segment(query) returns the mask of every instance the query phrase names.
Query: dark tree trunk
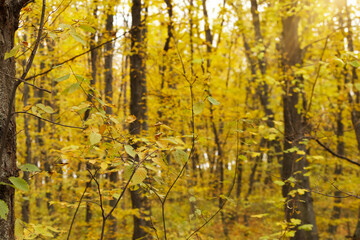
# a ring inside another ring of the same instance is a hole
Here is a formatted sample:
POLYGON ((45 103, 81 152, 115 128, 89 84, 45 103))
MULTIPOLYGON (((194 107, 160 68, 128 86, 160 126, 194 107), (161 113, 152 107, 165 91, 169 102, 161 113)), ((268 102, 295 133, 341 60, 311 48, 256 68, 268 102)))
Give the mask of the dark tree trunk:
MULTIPOLYGON (((2 148, 0 156, 0 181, 7 182, 9 177, 18 175, 16 163, 16 126, 14 114, 10 119, 10 123, 7 130, 7 135, 4 134, 6 125, 6 121, 8 118, 9 105, 12 113, 15 109, 14 105, 15 87, 16 82, 13 77, 15 77, 15 61, 14 57, 4 60, 5 53, 10 51, 14 46, 14 40, 15 32, 18 27, 19 17, 21 9, 28 1, 22 0, 16 0, 10 1, 0 0, 0 72, 1 70, 0 79, 0 138, 5 139, 4 146, 0 146, 2 148)), ((14 212, 14 188, 4 185, 0 185, 0 200, 6 203, 9 209, 9 212, 6 219, 0 219, 0 239, 5 240, 14 240, 14 223, 15 219, 14 212)))
MULTIPOLYGON (((133 5, 131 9, 132 17, 131 42, 130 71, 130 114, 135 116, 136 120, 130 124, 129 130, 131 135, 140 135, 143 131, 147 131, 146 118, 146 62, 145 55, 146 27, 145 22, 142 18, 141 12, 142 8, 141 4, 141 0, 132 0, 133 5)), ((139 209, 140 213, 140 217, 134 214, 134 222, 133 239, 151 239, 150 234, 145 230, 150 226, 150 222, 144 218, 150 215, 150 204, 148 199, 140 187, 137 191, 131 191, 131 195, 132 207, 135 209, 139 209)))
MULTIPOLYGON (((24 115, 24 130, 26 138, 25 143, 26 150, 25 157, 25 163, 31 163, 32 154, 31 149, 31 138, 29 130, 29 122, 28 115, 27 117, 25 113, 24 115)), ((29 223, 30 213, 30 208, 29 195, 28 197, 24 199, 22 206, 22 219, 24 222, 29 223)), ((29 90, 30 90, 28 85, 24 85, 23 102, 25 107, 28 103, 29 94, 29 90)), ((30 173, 28 172, 24 172, 24 176, 23 177, 25 181, 29 184, 29 179, 30 173)))
MULTIPOLYGON (((24 113, 24 130, 26 139, 25 140, 25 148, 26 146, 25 155, 25 163, 31 163, 32 154, 31 149, 31 137, 29 129, 29 120, 28 116, 24 113)), ((30 205, 29 196, 28 194, 26 199, 25 197, 24 200, 22 204, 22 219, 25 223, 29 223, 30 213, 30 205)), ((24 85, 23 92, 23 101, 24 107, 28 105, 28 101, 30 94, 30 89, 28 85, 24 85)), ((29 172, 24 172, 24 176, 23 177, 25 181, 29 184, 29 180, 30 174, 29 172)), ((26 63, 25 59, 22 64, 24 69, 26 65, 26 63)), ((24 35, 24 41, 27 41, 27 35, 24 35)))
MULTIPOLYGON (((90 83, 90 85, 92 88, 96 88, 95 87, 97 76, 97 67, 98 55, 98 51, 95 47, 96 41, 96 33, 92 33, 90 39, 90 48, 92 49, 90 53, 91 77, 92 76, 90 83)), ((86 202, 86 206, 85 221, 89 224, 92 218, 92 214, 91 205, 89 202, 86 202)), ((93 104, 93 100, 94 90, 90 89, 87 95, 87 101, 93 104)), ((91 108, 90 108, 88 109, 87 109, 84 115, 84 121, 88 120, 90 116, 91 108)), ((93 11, 93 15, 96 19, 97 17, 97 12, 98 10, 97 5, 93 11)), ((86 163, 86 167, 91 170, 92 166, 90 163, 86 163)), ((91 178, 90 174, 87 174, 88 178, 91 178)), ((96 1, 93 2, 96 3, 96 1)))
MULTIPOLYGON (((360 151, 360 111, 357 109, 360 104, 360 91, 355 89, 355 95, 354 97, 349 94, 349 101, 352 106, 351 117, 352 122, 354 129, 357 142, 358 151, 360 151)), ((352 22, 350 14, 350 8, 346 0, 344 4, 345 8, 345 12, 347 20, 347 30, 346 36, 348 44, 348 50, 353 53, 355 49, 354 47, 353 34, 352 26, 352 22)), ((356 67, 349 66, 350 70, 347 78, 347 82, 351 81, 352 84, 356 84, 359 78, 356 71, 356 67)), ((360 208, 359 206, 358 221, 354 232, 353 239, 356 240, 360 240, 360 208)))
MULTIPOLYGON (((210 104, 210 118, 212 130, 213 130, 215 146, 216 146, 218 163, 217 169, 218 179, 216 186, 219 196, 219 200, 218 205, 220 209, 224 203, 224 199, 220 197, 223 193, 224 183, 224 159, 222 147, 220 140, 221 130, 221 126, 219 131, 215 123, 214 118, 214 112, 212 104, 210 104)), ((206 6, 206 0, 202 0, 202 4, 204 17, 205 26, 205 33, 207 53, 208 54, 207 58, 206 73, 210 75, 210 68, 211 64, 210 55, 213 50, 213 35, 212 35, 208 19, 208 14, 206 6)), ((226 238, 228 238, 228 230, 226 222, 226 217, 223 211, 220 212, 222 222, 223 232, 226 238)), ((211 96, 210 85, 210 79, 207 86, 208 95, 211 96)))
MULTIPOLYGON (((105 98, 107 104, 112 105, 113 101, 113 53, 114 49, 113 42, 108 42, 110 43, 105 44, 105 51, 104 55, 105 65, 104 64, 105 70, 105 98)), ((112 13, 113 9, 112 10, 112 6, 109 10, 110 13, 107 14, 106 23, 106 31, 110 39, 114 35, 114 31, 113 27, 114 17, 112 13)), ((111 223, 109 227, 109 231, 108 235, 110 240, 114 240, 116 239, 115 235, 117 230, 117 221, 113 214, 110 218, 111 223)), ((118 181, 118 172, 110 172, 109 177, 111 183, 111 187, 115 188, 115 185, 118 181)), ((108 115, 112 115, 113 111, 112 107, 108 106, 107 105, 106 112, 108 115)), ((111 207, 115 206, 117 199, 112 199, 109 203, 111 207)))
MULTIPOLYGON (((269 87, 265 79, 267 69, 266 54, 263 36, 262 37, 260 18, 258 8, 258 0, 251 0, 251 8, 252 20, 254 29, 255 37, 255 44, 262 46, 256 56, 258 63, 258 68, 260 71, 260 80, 257 87, 257 93, 259 97, 260 103, 263 108, 265 114, 267 126, 270 128, 274 128, 274 114, 273 110, 269 106, 270 102, 269 97, 269 87)), ((280 144, 278 139, 273 141, 265 140, 263 147, 270 147, 274 146, 276 154, 281 150, 280 144)), ((271 154, 267 154, 268 167, 267 172, 268 173, 265 179, 265 183, 271 183, 271 165, 273 156, 271 154)), ((255 69, 255 71, 255 77, 257 74, 255 69)), ((251 60, 254 62, 257 60, 251 60)), ((261 158, 264 154, 263 152, 261 158)))
MULTIPOLYGON (((307 167, 306 152, 306 147, 303 143, 307 126, 303 115, 298 109, 300 94, 303 90, 301 86, 303 79, 301 75, 297 75, 292 71, 296 64, 302 65, 302 51, 300 47, 298 35, 299 16, 293 14, 289 15, 285 13, 282 19, 283 30, 282 35, 282 64, 285 83, 283 99, 284 127, 284 149, 282 170, 281 174, 282 178, 285 183, 282 190, 283 196, 286 200, 285 209, 285 218, 288 223, 291 218, 300 219, 302 224, 312 224, 312 231, 296 230, 295 236, 291 239, 300 240, 314 240, 318 239, 318 235, 312 197, 310 191, 302 195, 297 193, 293 195, 289 195, 290 191, 301 188, 310 189, 310 184, 309 177, 304 176, 305 171, 304 167, 307 167), (291 176, 296 180, 296 184, 293 186, 287 181, 291 176), (297 147, 298 151, 292 152, 286 150, 297 147)), ((297 2, 288 5, 287 11, 292 7, 296 7, 297 2)))

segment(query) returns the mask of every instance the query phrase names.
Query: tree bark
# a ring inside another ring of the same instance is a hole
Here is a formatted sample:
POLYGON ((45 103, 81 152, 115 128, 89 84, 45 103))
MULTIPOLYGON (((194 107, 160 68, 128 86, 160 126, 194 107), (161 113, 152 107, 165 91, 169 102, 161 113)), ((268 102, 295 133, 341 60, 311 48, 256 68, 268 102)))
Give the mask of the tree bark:
POLYGON ((302 224, 312 224, 312 231, 306 231, 295 228, 296 233, 292 239, 297 240, 318 240, 318 234, 311 192, 306 192, 302 195, 298 193, 293 194, 289 194, 291 190, 304 189, 310 189, 310 184, 309 177, 304 176, 305 171, 304 167, 308 164, 306 158, 306 147, 303 142, 305 140, 306 124, 305 117, 298 108, 300 94, 303 90, 301 86, 303 82, 303 77, 293 72, 294 66, 302 64, 302 51, 299 44, 298 29, 300 19, 298 15, 289 12, 290 8, 296 7, 297 1, 288 5, 283 17, 282 22, 283 27, 281 43, 282 43, 282 64, 284 81, 285 81, 283 100, 284 128, 284 149, 282 170, 281 174, 282 178, 285 183, 282 190, 283 196, 286 200, 285 207, 285 218, 288 223, 291 218, 300 219, 302 224), (291 176, 296 180, 296 184, 293 186, 287 181, 291 176), (297 151, 286 151, 293 148, 297 149, 297 151))
MULTIPOLYGON (((11 112, 15 112, 14 98, 12 95, 14 87, 16 83, 15 78, 15 61, 14 57, 4 60, 5 53, 10 51, 14 46, 14 40, 15 32, 18 27, 20 11, 22 7, 26 5, 27 1, 21 1, 17 0, 11 1, 0 0, 0 84, 0 136, 6 138, 4 142, 3 151, 0 157, 0 181, 5 182, 9 182, 8 178, 12 176, 17 176, 18 174, 16 163, 16 126, 14 114, 12 117, 8 116, 9 106, 11 107, 11 112), (8 127, 7 134, 3 136, 6 125, 6 120, 10 117, 10 123, 8 127)), ((14 188, 4 185, 0 185, 0 200, 6 203, 9 209, 9 211, 6 219, 0 219, 0 239, 5 240, 14 240, 14 223, 15 219, 14 210, 14 195, 15 193, 14 188)))
MULTIPOLYGON (((130 124, 129 129, 131 135, 141 135, 142 130, 147 131, 146 118, 146 62, 145 55, 146 27, 145 22, 142 18, 141 11, 142 11, 141 0, 132 0, 133 5, 131 9, 132 17, 131 40, 130 72, 130 114, 135 116, 136 120, 130 124)), ((151 239, 151 237, 147 230, 151 223, 146 218, 150 213, 150 205, 149 200, 143 192, 141 188, 140 188, 135 191, 131 191, 131 197, 132 207, 139 210, 140 214, 140 217, 134 215, 134 220, 133 239, 151 239)), ((135 143, 133 147, 137 147, 135 143)))
MULTIPOLYGON (((108 42, 110 43, 105 44, 105 66, 104 64, 105 70, 105 98, 107 104, 112 105, 113 101, 113 53, 114 49, 113 42, 108 42)), ((114 34, 114 29, 113 25, 114 17, 112 13, 113 10, 111 6, 107 15, 106 22, 106 31, 109 37, 112 37, 114 34)), ((109 240, 115 240, 116 238, 117 225, 117 221, 115 217, 111 214, 110 221, 111 223, 109 227, 109 240)), ((111 186, 115 188, 115 185, 118 181, 118 172, 111 172, 109 175, 111 186)), ((113 111, 112 107, 108 106, 106 108, 106 115, 112 115, 113 111)), ((109 203, 111 207, 114 207, 118 199, 112 199, 109 203)))
MULTIPOLYGON (((24 130, 26 139, 25 140, 25 144, 26 148, 25 153, 25 163, 31 163, 32 156, 31 147, 31 137, 29 129, 29 120, 28 116, 24 113, 24 130)), ((29 223, 30 213, 30 206, 29 195, 24 195, 28 197, 26 198, 25 198, 22 204, 22 219, 25 223, 29 223)), ((24 107, 28 105, 28 101, 30 94, 30 89, 28 85, 24 85, 23 92, 23 101, 24 107)), ((29 184, 29 180, 30 174, 29 172, 24 172, 24 176, 23 177, 25 181, 29 184)), ((26 65, 26 63, 25 59, 22 64, 24 69, 26 65)), ((27 41, 27 35, 24 35, 24 41, 27 41)))
MULTIPOLYGON (((360 104, 360 91, 355 89, 354 97, 349 94, 349 101, 352 106, 351 117, 352 122, 354 129, 357 142, 358 151, 360 151, 360 111, 357 109, 360 104)), ((348 2, 344 0, 345 12, 347 20, 347 31, 346 35, 348 46, 348 50, 353 53, 355 49, 354 46, 352 26, 352 22, 350 14, 350 8, 347 3, 348 2)), ((348 71, 347 82, 351 81, 352 84, 355 84, 359 78, 356 71, 356 67, 348 66, 352 69, 348 71)), ((360 206, 359 208, 358 219, 356 227, 354 232, 353 239, 356 240, 360 240, 360 206)))

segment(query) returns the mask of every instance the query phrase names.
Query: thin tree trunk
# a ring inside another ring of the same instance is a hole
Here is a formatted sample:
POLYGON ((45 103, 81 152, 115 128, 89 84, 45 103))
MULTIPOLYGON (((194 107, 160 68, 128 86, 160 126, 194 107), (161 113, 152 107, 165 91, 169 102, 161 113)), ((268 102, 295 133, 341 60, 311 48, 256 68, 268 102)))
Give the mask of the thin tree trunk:
MULTIPOLYGON (((105 44, 105 51, 104 55, 105 61, 105 98, 107 104, 112 105, 113 101, 113 55, 114 47, 112 42, 108 42, 110 43, 105 44)), ((109 10, 110 13, 107 14, 106 23, 106 31, 109 37, 111 37, 114 35, 114 31, 113 27, 114 17, 112 13, 113 9, 112 10, 112 6, 109 10)), ((109 232, 108 232, 110 240, 116 240, 117 222, 116 218, 111 214, 110 221, 109 232)), ((112 188, 115 188, 116 184, 118 181, 118 172, 111 172, 109 175, 110 182, 112 188)), ((112 115, 113 111, 112 107, 108 106, 106 108, 106 115, 112 115)), ((112 199, 109 203, 111 207, 115 206, 117 199, 112 199)))
MULTIPOLYGON (((25 140, 25 148, 26 146, 25 155, 25 163, 31 163, 32 156, 31 147, 31 137, 29 129, 29 120, 28 116, 24 113, 24 130, 26 139, 25 140)), ((29 223, 30 215, 30 206, 29 195, 27 195, 22 204, 22 219, 25 223, 29 223)), ((28 105, 28 101, 30 94, 30 89, 28 85, 24 85, 23 96, 23 101, 24 107, 28 105)), ((23 177, 25 181, 29 184, 29 180, 30 174, 29 172, 24 172, 24 176, 23 177)), ((26 63, 24 59, 22 66, 23 64, 23 69, 25 69, 26 63)), ((25 33, 24 38, 25 43, 27 40, 27 36, 25 33)))
MULTIPOLYGON (((96 33, 92 33, 90 39, 90 49, 92 49, 90 53, 91 74, 92 78, 90 81, 90 87, 95 88, 97 76, 97 68, 98 54, 98 50, 94 48, 95 46, 96 37, 96 33)), ((86 202, 86 206, 85 221, 89 224, 92 218, 91 204, 88 202, 86 202)), ((94 92, 91 88, 88 93, 87 96, 87 101, 93 104, 93 98, 94 92)), ((90 116, 91 108, 90 108, 88 109, 87 109, 84 115, 84 121, 88 120, 90 116)), ((93 14, 94 17, 97 18, 97 7, 96 5, 93 14)), ((86 163, 86 167, 91 170, 92 166, 93 165, 86 163)), ((87 174, 87 177, 90 178, 90 174, 87 174)), ((96 1, 93 2, 96 3, 96 1)))
MULTIPOLYGON (((216 147, 218 155, 217 154, 218 164, 217 172, 219 178, 217 186, 219 196, 219 200, 218 204, 219 208, 223 206, 224 199, 220 197, 223 193, 224 175, 224 159, 223 152, 220 140, 220 133, 218 130, 214 120, 214 113, 212 104, 210 104, 210 117, 211 125, 213 132, 214 136, 214 140, 216 147)), ((206 60, 206 74, 210 75, 210 69, 211 63, 210 56, 212 52, 213 48, 213 35, 212 35, 208 19, 208 16, 206 4, 206 0, 202 0, 203 13, 204 15, 205 29, 206 47, 208 56, 206 60)), ((227 227, 225 214, 222 210, 220 213, 222 222, 223 232, 227 239, 229 232, 227 227)), ((211 97, 210 84, 210 80, 207 86, 208 95, 211 97)))
MULTIPOLYGON (((356 139, 357 139, 358 151, 360 151, 360 110, 359 112, 358 107, 360 104, 360 91, 359 91, 355 89, 355 95, 354 97, 349 94, 349 101, 352 106, 351 117, 352 123, 354 128, 356 139)), ((352 22, 350 14, 350 8, 346 0, 344 4, 345 8, 345 12, 347 20, 347 30, 346 36, 348 45, 348 49, 350 52, 354 52, 355 48, 354 49, 353 35, 352 26, 352 22)), ((348 78, 350 79, 352 84, 355 84, 358 80, 359 79, 355 67, 349 66, 351 69, 351 74, 349 74, 348 78)), ((354 232, 353 239, 356 240, 360 240, 360 208, 359 206, 358 221, 354 232)))
MULTIPOLYGON (((130 124, 129 129, 130 134, 135 135, 141 135, 142 130, 147 131, 146 118, 146 73, 145 42, 146 25, 142 18, 141 11, 142 11, 141 0, 132 0, 133 5, 131 9, 132 17, 131 42, 130 71, 130 90, 131 94, 130 105, 130 114, 135 116, 136 120, 130 124)), ((146 219, 150 213, 150 205, 149 200, 140 187, 137 191, 131 191, 131 200, 133 209, 138 209, 140 213, 140 216, 134 214, 134 222, 133 239, 150 239, 151 237, 147 230, 151 223, 146 219)), ((136 149, 136 144, 134 146, 136 149)))

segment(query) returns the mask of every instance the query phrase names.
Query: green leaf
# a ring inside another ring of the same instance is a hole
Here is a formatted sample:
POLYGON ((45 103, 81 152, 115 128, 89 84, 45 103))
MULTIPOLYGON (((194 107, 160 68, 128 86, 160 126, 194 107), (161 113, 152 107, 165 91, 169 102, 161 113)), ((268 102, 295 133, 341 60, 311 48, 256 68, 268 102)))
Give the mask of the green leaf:
POLYGON ((93 145, 94 145, 100 142, 102 137, 100 133, 95 132, 91 132, 89 137, 90 141, 90 144, 93 145))
POLYGON ((66 80, 70 77, 70 74, 66 74, 68 75, 65 75, 61 77, 54 79, 55 82, 60 82, 66 80))
POLYGON ((7 215, 9 211, 7 204, 2 200, 0 200, 0 218, 5 219, 7 218, 7 215))
POLYGON ((312 224, 305 224, 298 227, 299 230, 310 231, 312 230, 313 226, 312 224))
POLYGON ((205 105, 203 101, 202 101, 195 103, 193 106, 193 111, 195 115, 197 115, 201 113, 204 109, 205 105))
POLYGON ((93 28, 89 25, 84 24, 79 26, 79 27, 85 31, 88 32, 95 33, 96 32, 94 28, 93 28))
POLYGON ((133 147, 130 145, 125 145, 124 147, 127 154, 134 158, 135 158, 136 152, 135 152, 133 147))
POLYGON ((196 202, 196 198, 193 196, 192 195, 189 199, 190 202, 196 202))
POLYGON ((280 186, 282 186, 286 184, 282 181, 275 180, 274 183, 280 186))
POLYGON ((183 151, 179 149, 177 149, 173 152, 173 156, 176 161, 181 164, 181 163, 185 163, 188 159, 188 157, 187 153, 186 153, 183 151))
POLYGON ((132 174, 134 169, 134 165, 127 165, 124 170, 124 178, 127 182, 130 178, 131 174, 132 174))
POLYGON ((76 74, 75 75, 76 79, 80 81, 84 81, 85 79, 82 75, 76 74))
POLYGON ((36 104, 36 106, 45 112, 51 114, 55 112, 50 106, 45 106, 44 104, 38 103, 40 104, 36 104))
POLYGON ((219 103, 217 100, 210 96, 207 97, 209 98, 207 98, 210 103, 214 105, 220 105, 220 101, 219 103))
POLYGON ((70 35, 77 41, 83 45, 86 46, 86 41, 77 33, 73 31, 70 31, 70 35))
POLYGON ((350 65, 356 68, 360 67, 360 63, 358 61, 354 60, 354 61, 349 62, 350 65))
POLYGON ((23 240, 24 238, 24 227, 23 227, 24 225, 20 219, 16 219, 15 222, 15 235, 17 240, 23 240))
POLYGON ((31 164, 25 164, 19 167, 22 171, 33 172, 37 172, 41 170, 35 165, 31 164))
POLYGON ((202 213, 200 209, 196 209, 195 212, 195 213, 197 216, 201 216, 202 213))
POLYGON ((290 221, 291 223, 289 224, 296 226, 301 224, 301 220, 299 219, 291 218, 290 221))
POLYGON ((76 83, 75 83, 70 86, 61 93, 66 94, 70 94, 74 92, 79 89, 80 85, 80 83, 78 82, 76 83))
POLYGON ((334 60, 335 64, 341 67, 343 67, 345 64, 342 59, 336 57, 335 59, 334 57, 334 60))
POLYGON ((106 103, 99 98, 95 97, 96 100, 102 105, 106 105, 106 103))
POLYGON ((133 176, 131 185, 136 185, 141 183, 146 179, 147 175, 147 170, 145 168, 141 167, 139 168, 138 168, 133 176))
POLYGON ((19 49, 20 49, 21 45, 16 45, 18 46, 14 46, 10 51, 11 52, 5 53, 4 60, 5 60, 14 56, 15 56, 19 49))
POLYGON ((17 177, 9 177, 9 180, 15 187, 16 188, 23 191, 29 191, 29 187, 27 183, 24 179, 17 177))

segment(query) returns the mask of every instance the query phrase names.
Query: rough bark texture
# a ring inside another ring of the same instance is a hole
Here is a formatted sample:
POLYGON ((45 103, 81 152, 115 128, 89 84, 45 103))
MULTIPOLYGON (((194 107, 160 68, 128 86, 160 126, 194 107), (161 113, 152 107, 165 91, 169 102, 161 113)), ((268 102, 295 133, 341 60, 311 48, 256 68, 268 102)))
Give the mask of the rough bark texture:
MULTIPOLYGON (((19 16, 21 8, 26 4, 26 1, 12 1, 0 0, 0 83, 0 136, 3 136, 8 109, 10 105, 14 112, 14 102, 11 98, 12 89, 16 81, 10 77, 15 77, 15 61, 14 57, 4 60, 4 55, 12 49, 14 45, 14 40, 15 32, 18 28, 19 16)), ((4 152, 0 158, 0 181, 7 182, 9 177, 18 175, 16 164, 16 131, 15 118, 13 115, 10 122, 6 137, 4 152)), ((14 188, 0 184, 0 200, 5 202, 9 208, 9 212, 6 219, 0 219, 0 239, 5 240, 14 240, 14 223, 15 219, 14 212, 14 188)))
MULTIPOLYGON (((342 99, 338 99, 338 104, 337 127, 336 131, 337 143, 337 153, 341 156, 345 156, 345 146, 343 138, 344 138, 344 133, 343 114, 342 99)), ((342 200, 341 195, 342 195, 341 191, 337 190, 336 190, 334 194, 337 198, 334 198, 334 204, 331 216, 331 220, 329 225, 328 228, 328 233, 334 237, 336 233, 338 225, 334 221, 339 219, 341 214, 341 209, 340 204, 342 200)), ((334 181, 336 181, 338 177, 342 175, 342 164, 341 162, 337 162, 335 166, 335 172, 334 170, 335 177, 334 181)), ((338 91, 341 92, 343 91, 342 82, 338 82, 338 91)), ((346 74, 343 72, 341 72, 339 78, 340 81, 341 81, 344 75, 346 79, 346 74)), ((328 238, 328 239, 332 239, 333 238, 328 238)))
MULTIPOLYGON (((32 156, 31 147, 31 138, 29 128, 29 121, 28 117, 25 113, 24 116, 24 130, 26 138, 25 143, 26 149, 25 158, 25 162, 27 163, 31 163, 32 156)), ((28 197, 24 199, 22 205, 22 220, 27 223, 29 223, 30 213, 30 208, 29 195, 25 195, 28 197)), ((29 93, 29 87, 28 85, 24 85, 23 102, 25 107, 28 103, 29 93)), ((24 172, 24 176, 23 177, 27 182, 29 185, 29 181, 30 173, 28 172, 24 172)))
MULTIPOLYGON (((146 119, 146 79, 145 51, 144 53, 145 46, 146 28, 145 23, 142 19, 141 12, 142 8, 141 4, 141 0, 132 0, 133 4, 131 9, 132 17, 131 42, 130 71, 130 90, 131 94, 130 105, 130 114, 136 116, 136 121, 132 122, 129 129, 131 135, 140 135, 143 130, 147 130, 146 119)), ((140 217, 134 215, 134 224, 133 239, 151 239, 151 237, 146 230, 150 226, 150 222, 144 218, 150 215, 150 206, 149 201, 141 189, 135 191, 131 191, 131 195, 132 207, 135 209, 139 209, 140 213, 140 217)))
MULTIPOLYGON (((108 42, 110 43, 105 44, 105 96, 107 104, 113 104, 113 53, 114 49, 113 42, 108 42)), ((112 214, 110 218, 111 223, 109 227, 108 239, 113 240, 117 239, 115 235, 117 230, 117 220, 112 214)), ((106 21, 106 31, 109 36, 110 37, 114 35, 114 31, 113 26, 114 17, 112 13, 108 13, 106 21)), ((118 172, 112 172, 109 174, 109 178, 113 188, 115 188, 115 185, 118 181, 118 172)), ((113 108, 108 106, 106 109, 106 113, 109 115, 113 115, 113 108)), ((111 199, 110 202, 110 206, 113 207, 115 206, 117 199, 111 199)), ((111 8, 109 12, 113 11, 111 8)))
MULTIPOLYGON (((92 33, 90 39, 90 49, 92 49, 90 53, 91 76, 90 87, 95 88, 96 81, 97 75, 97 67, 98 55, 98 51, 95 47, 96 43, 96 33, 92 33)), ((86 202, 86 207, 85 222, 89 224, 92 218, 92 213, 91 204, 88 202, 86 202)), ((93 100, 94 90, 90 89, 87 96, 87 101, 93 104, 93 100)), ((87 109, 84 115, 84 121, 88 120, 90 116, 91 108, 90 108, 88 109, 87 109)), ((93 12, 94 19, 95 18, 97 18, 97 13, 98 9, 96 5, 93 12)), ((89 169, 93 168, 92 167, 91 163, 87 163, 86 166, 89 169)), ((94 0, 94 4, 96 4, 97 0, 94 0)), ((88 179, 90 179, 90 174, 88 174, 88 179)))
MULTIPOLYGON (((26 139, 25 142, 26 149, 25 156, 25 163, 31 163, 32 156, 31 145, 31 138, 29 128, 29 120, 28 116, 24 113, 24 130, 26 139)), ((30 206, 29 195, 24 195, 28 197, 24 199, 22 205, 22 220, 27 223, 29 223, 30 213, 30 206)), ((28 101, 30 94, 30 89, 28 85, 24 85, 23 92, 23 102, 24 106, 28 106, 28 101)), ((29 180, 30 174, 29 172, 24 172, 24 176, 23 177, 25 181, 29 184, 29 180)), ((23 61, 22 65, 24 69, 26 65, 26 61, 23 61)), ((24 35, 24 41, 27 41, 27 35, 24 35)))
POLYGON ((305 139, 306 124, 304 116, 298 108, 300 94, 302 90, 300 86, 303 81, 302 75, 293 74, 293 67, 298 64, 302 63, 302 51, 300 48, 298 33, 298 27, 300 18, 296 14, 288 12, 291 7, 296 7, 296 1, 293 4, 289 5, 286 13, 282 18, 283 31, 282 34, 282 64, 285 84, 283 100, 284 128, 284 149, 282 171, 282 178, 284 182, 292 176, 297 182, 293 187, 288 181, 282 188, 283 195, 286 199, 285 210, 285 218, 289 223, 291 218, 300 219, 302 224, 312 224, 312 231, 307 231, 295 229, 297 234, 291 239, 300 240, 314 240, 318 239, 318 235, 312 197, 310 191, 302 195, 298 193, 291 195, 290 191, 295 190, 300 188, 305 189, 310 189, 309 177, 304 176, 305 170, 303 168, 307 166, 306 153, 306 146, 302 143, 305 139), (294 152, 286 151, 292 148, 296 148, 299 150, 294 152))

